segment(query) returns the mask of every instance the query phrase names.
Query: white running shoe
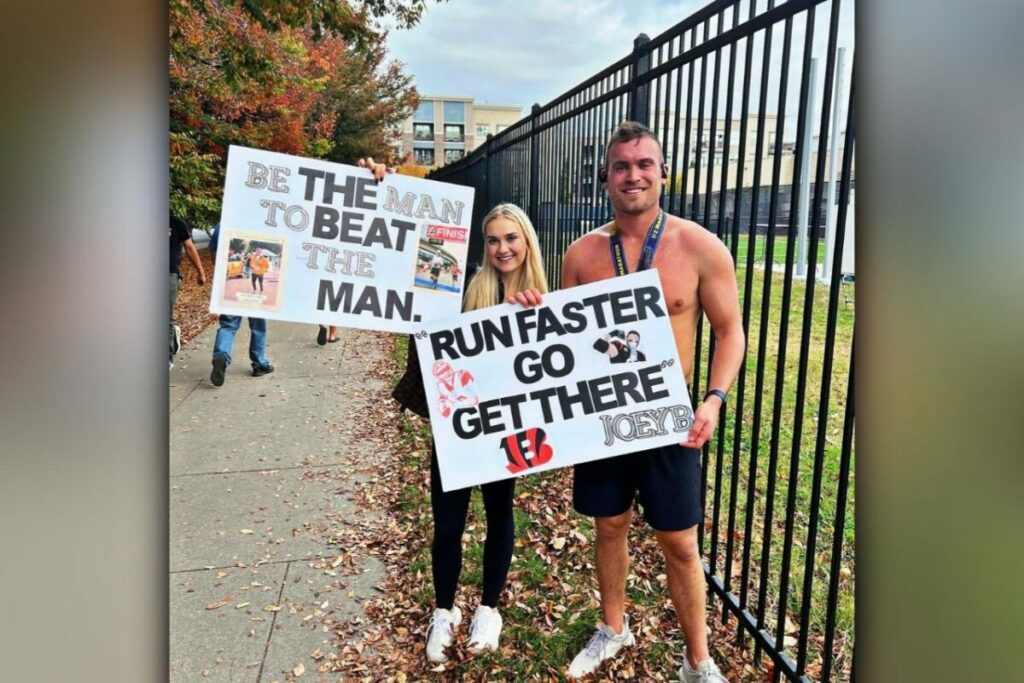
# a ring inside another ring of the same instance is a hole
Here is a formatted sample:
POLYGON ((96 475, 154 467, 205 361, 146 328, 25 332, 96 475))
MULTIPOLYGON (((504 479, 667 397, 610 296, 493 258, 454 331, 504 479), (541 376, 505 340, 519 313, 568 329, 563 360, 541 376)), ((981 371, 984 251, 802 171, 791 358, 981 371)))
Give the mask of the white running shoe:
POLYGON ((444 650, 451 645, 453 640, 453 631, 462 621, 461 609, 454 607, 450 610, 438 608, 433 612, 427 634, 426 655, 428 660, 435 663, 448 661, 444 650))
POLYGON ((706 658, 694 668, 689 665, 686 648, 684 646, 683 651, 683 664, 679 671, 680 683, 728 683, 727 679, 724 677, 718 667, 710 657, 706 658))
POLYGON ((585 648, 574 659, 568 668, 568 675, 573 678, 579 678, 595 671, 604 660, 614 657, 624 647, 635 644, 635 639, 629 628, 629 621, 628 616, 624 616, 624 624, 623 633, 616 635, 614 631, 603 622, 599 622, 596 630, 585 648))
POLYGON ((497 650, 499 638, 503 623, 502 617, 496 608, 480 605, 475 613, 470 626, 470 640, 468 648, 472 654, 478 654, 486 650, 497 650))

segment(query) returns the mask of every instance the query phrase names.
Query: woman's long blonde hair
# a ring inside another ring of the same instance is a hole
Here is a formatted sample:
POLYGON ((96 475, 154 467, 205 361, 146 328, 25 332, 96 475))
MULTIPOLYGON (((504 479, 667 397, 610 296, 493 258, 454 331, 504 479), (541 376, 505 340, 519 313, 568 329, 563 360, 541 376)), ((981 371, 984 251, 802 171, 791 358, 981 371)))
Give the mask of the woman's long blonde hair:
MULTIPOLYGON (((514 287, 515 292, 533 288, 543 293, 548 293, 546 276, 535 229, 526 213, 517 205, 510 203, 503 203, 496 206, 484 217, 481 228, 486 237, 486 227, 494 218, 501 217, 514 221, 520 226, 527 248, 524 260, 517 272, 514 287)), ((485 254, 482 265, 470 283, 466 293, 465 310, 470 311, 498 304, 499 285, 501 276, 487 257, 485 244, 485 254)))

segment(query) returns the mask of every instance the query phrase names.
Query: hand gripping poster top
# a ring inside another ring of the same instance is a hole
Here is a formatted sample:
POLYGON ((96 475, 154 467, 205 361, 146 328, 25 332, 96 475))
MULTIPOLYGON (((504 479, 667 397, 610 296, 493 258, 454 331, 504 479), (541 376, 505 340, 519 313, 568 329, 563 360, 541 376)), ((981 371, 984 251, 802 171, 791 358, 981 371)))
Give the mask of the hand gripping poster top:
POLYGON ((528 309, 516 304, 501 304, 422 327, 414 336, 423 374, 443 487, 446 491, 684 441, 692 424, 692 409, 657 271, 647 270, 543 295, 545 305, 528 309))
POLYGON ((368 169, 237 146, 229 148, 219 240, 210 309, 212 313, 262 317, 269 319, 409 333, 422 329, 423 324, 459 314, 468 252, 474 193, 472 188, 392 174, 377 183, 368 169))

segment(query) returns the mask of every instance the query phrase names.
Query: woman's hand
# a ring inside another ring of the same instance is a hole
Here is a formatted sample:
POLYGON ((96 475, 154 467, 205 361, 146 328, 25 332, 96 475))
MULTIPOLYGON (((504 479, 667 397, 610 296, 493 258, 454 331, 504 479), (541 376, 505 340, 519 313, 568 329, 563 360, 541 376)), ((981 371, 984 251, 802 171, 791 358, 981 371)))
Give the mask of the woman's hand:
POLYGON ((383 164, 375 163, 371 156, 366 158, 360 158, 356 164, 361 168, 366 168, 372 171, 374 177, 378 182, 384 179, 385 175, 389 173, 393 173, 395 169, 389 169, 383 164))
POLYGON ((537 288, 531 288, 516 293, 507 297, 505 302, 513 304, 518 303, 526 307, 538 306, 542 304, 542 294, 537 288))

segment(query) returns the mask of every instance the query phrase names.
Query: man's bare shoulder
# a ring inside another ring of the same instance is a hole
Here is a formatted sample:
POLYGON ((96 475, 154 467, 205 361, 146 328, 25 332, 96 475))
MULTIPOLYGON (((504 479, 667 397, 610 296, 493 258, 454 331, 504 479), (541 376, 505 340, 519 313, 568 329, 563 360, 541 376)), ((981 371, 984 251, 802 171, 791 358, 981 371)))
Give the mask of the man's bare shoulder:
POLYGON ((584 234, 572 242, 568 248, 566 254, 567 258, 570 254, 581 254, 597 248, 607 250, 608 240, 611 234, 610 230, 612 223, 607 223, 584 234))
POLYGON ((729 257, 728 249, 720 239, 714 233, 695 222, 675 216, 668 215, 666 237, 675 244, 691 253, 698 253, 714 258, 729 257))

